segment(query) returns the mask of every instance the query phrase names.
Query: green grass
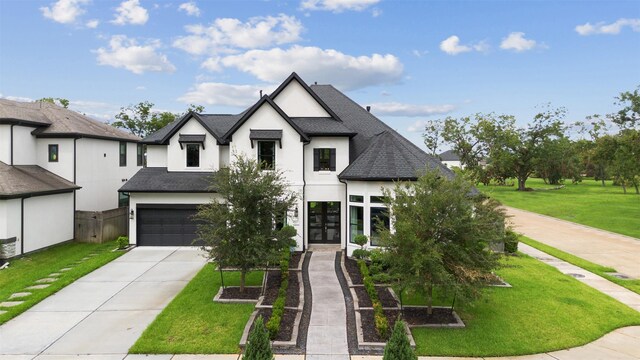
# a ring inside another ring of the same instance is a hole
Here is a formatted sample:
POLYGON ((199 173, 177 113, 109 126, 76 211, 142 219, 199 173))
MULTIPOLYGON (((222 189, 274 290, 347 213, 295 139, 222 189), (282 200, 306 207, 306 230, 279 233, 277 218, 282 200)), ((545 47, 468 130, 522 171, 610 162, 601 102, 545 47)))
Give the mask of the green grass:
MULTIPOLYGON (((212 264, 207 264, 194 278, 158 316, 142 335, 129 351, 130 353, 167 354, 233 354, 241 352, 238 345, 245 326, 256 304, 227 304, 213 302, 213 298, 220 288, 220 276, 212 264)), ((247 275, 247 285, 261 285, 263 274, 260 270, 247 275)), ((239 284, 239 272, 225 272, 224 281, 226 286, 239 284)))
POLYGON ((0 271, 0 302, 7 301, 12 293, 28 291, 32 293, 29 297, 17 299, 25 302, 17 306, 1 309, 8 312, 0 315, 0 324, 3 324, 83 276, 115 259, 123 254, 123 252, 111 252, 116 246, 114 241, 101 244, 92 244, 71 242, 57 245, 47 249, 29 254, 17 259, 10 259, 10 265, 7 269, 0 271), (64 267, 73 267, 70 271, 62 272, 58 279, 45 289, 25 290, 26 287, 34 285, 36 280, 47 277, 52 273, 58 272, 64 267), (90 254, 98 254, 77 265, 72 265, 90 254))
POLYGON ((569 348, 588 343, 621 326, 640 325, 640 313, 547 265, 525 255, 519 257, 510 257, 504 260, 504 267, 497 272, 502 278, 511 284, 513 288, 487 288, 485 296, 476 302, 456 309, 466 324, 465 329, 449 329, 415 328, 412 332, 417 345, 416 352, 420 355, 455 356, 497 356, 530 354, 569 348))
MULTIPOLYGON (((634 237, 640 238, 640 197, 632 192, 624 195, 621 187, 612 185, 611 181, 606 182, 606 186, 602 187, 600 182, 592 179, 584 179, 581 183, 575 184, 568 182, 563 189, 557 190, 523 192, 515 191, 515 187, 501 186, 488 186, 478 185, 478 189, 484 193, 500 201, 506 205, 610 231, 634 237)), ((529 179, 525 185, 534 189, 541 189, 554 187, 544 184, 542 179, 529 179)))
POLYGON ((615 269, 596 264, 576 256, 539 242, 524 236, 520 236, 520 241, 546 253, 598 275, 604 278, 639 294, 640 294, 640 279, 629 280, 625 280, 617 278, 606 273, 615 272, 617 271, 615 269))

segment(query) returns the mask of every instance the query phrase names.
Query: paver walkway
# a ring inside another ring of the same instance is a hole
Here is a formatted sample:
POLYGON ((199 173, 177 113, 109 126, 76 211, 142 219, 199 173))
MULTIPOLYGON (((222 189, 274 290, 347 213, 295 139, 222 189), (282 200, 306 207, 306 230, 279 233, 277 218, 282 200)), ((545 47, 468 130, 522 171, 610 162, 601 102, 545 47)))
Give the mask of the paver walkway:
POLYGON ((518 250, 543 262, 556 268, 562 273, 574 276, 578 280, 623 303, 631 307, 640 312, 640 295, 599 276, 581 268, 566 262, 525 244, 521 243, 518 246, 518 250))
POLYGON ((336 253, 332 251, 313 251, 309 265, 309 277, 312 295, 312 309, 306 347, 306 360, 349 360, 349 355, 346 331, 346 312, 344 296, 335 271, 335 263, 336 253))
POLYGON ((633 238, 551 217, 509 207, 505 207, 516 230, 533 239, 590 261, 600 265, 611 267, 622 273, 635 278, 640 278, 640 239, 633 238))
POLYGON ((0 327, 0 359, 65 359, 79 354, 81 358, 92 359, 86 354, 94 354, 96 359, 123 358, 127 351, 160 312, 207 262, 196 248, 158 247, 141 247, 133 250, 110 263, 81 278, 0 327))

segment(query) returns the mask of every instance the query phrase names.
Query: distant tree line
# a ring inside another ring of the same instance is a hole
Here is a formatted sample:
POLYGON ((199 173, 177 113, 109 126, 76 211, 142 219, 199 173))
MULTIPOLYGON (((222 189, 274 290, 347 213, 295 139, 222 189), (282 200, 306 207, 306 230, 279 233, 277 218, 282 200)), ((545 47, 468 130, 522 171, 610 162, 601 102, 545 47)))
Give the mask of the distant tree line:
POLYGON ((518 191, 527 191, 526 182, 529 177, 536 176, 551 184, 560 184, 569 179, 573 182, 579 182, 585 176, 600 180, 605 187, 605 180, 613 180, 614 184, 621 186, 626 194, 628 188, 634 188, 636 194, 640 194, 640 86, 634 91, 624 92, 614 99, 619 110, 613 114, 588 116, 584 121, 569 124, 565 123, 566 109, 547 107, 533 117, 532 121, 525 126, 517 126, 513 115, 479 114, 457 118, 451 117, 429 121, 425 127, 424 140, 427 147, 434 155, 442 145, 447 145, 457 152, 464 169, 463 174, 474 182, 486 185, 492 182, 504 185, 508 179, 516 179, 518 191), (569 135, 571 131, 577 131, 580 139, 572 139, 569 135))

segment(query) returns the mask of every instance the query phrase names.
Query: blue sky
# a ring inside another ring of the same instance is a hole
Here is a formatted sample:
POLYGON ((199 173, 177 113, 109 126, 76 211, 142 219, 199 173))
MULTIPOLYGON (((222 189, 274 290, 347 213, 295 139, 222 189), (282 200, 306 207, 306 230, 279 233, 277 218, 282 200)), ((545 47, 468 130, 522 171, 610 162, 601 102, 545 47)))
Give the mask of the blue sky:
POLYGON ((204 105, 208 113, 239 112, 257 100, 260 88, 268 92, 295 70, 309 83, 332 83, 362 105, 372 105, 372 112, 418 144, 424 120, 486 112, 514 114, 525 125, 543 103, 567 107, 569 120, 580 120, 589 114, 613 112, 614 95, 640 86, 640 1, 403 1, 351 0, 251 1, 209 1, 91 0, 5 1, 0 1, 0 96, 12 99, 37 99, 43 97, 69 98, 72 108, 108 122, 120 107, 149 99, 158 109, 181 112, 191 103, 204 105))

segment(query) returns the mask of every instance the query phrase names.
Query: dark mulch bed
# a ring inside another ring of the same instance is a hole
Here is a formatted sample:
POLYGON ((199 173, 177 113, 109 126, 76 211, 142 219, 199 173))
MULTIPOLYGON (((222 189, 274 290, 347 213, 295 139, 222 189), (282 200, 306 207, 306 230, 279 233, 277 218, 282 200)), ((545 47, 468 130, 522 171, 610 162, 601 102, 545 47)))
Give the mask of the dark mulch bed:
MULTIPOLYGON (((267 272, 267 284, 262 305, 273 305, 277 297, 281 281, 281 272, 276 270, 267 272)), ((290 307, 297 307, 299 303, 300 285, 298 279, 298 273, 290 271, 289 274, 289 284, 287 290, 287 295, 285 303, 285 306, 290 307)))
MULTIPOLYGON (((383 307, 397 307, 398 304, 393 296, 387 287, 376 287, 377 293, 383 307)), ((358 298, 358 302, 360 307, 372 307, 372 303, 368 294, 364 287, 354 287, 354 289, 358 298)))
POLYGON ((347 271, 349 277, 354 285, 362 285, 363 283, 362 277, 356 260, 348 258, 345 253, 345 267, 347 271))
MULTIPOLYGON (((297 310, 293 310, 285 309, 281 322, 280 331, 274 341, 290 341, 293 334, 293 330, 295 323, 295 319, 297 315, 297 310)), ((256 320, 258 316, 262 316, 265 324, 267 323, 271 315, 272 309, 269 308, 265 309, 260 309, 256 318, 256 320)), ((253 324, 251 328, 253 330, 253 324)))
POLYGON ((452 313, 451 308, 433 308, 433 313, 429 315, 426 308, 405 307, 403 313, 403 317, 409 325, 446 324, 456 324, 457 320, 452 313))
POLYGON ((300 265, 300 263, 302 259, 302 252, 293 252, 291 255, 289 266, 289 269, 298 269, 300 265))
POLYGON ((244 293, 240 293, 240 287, 226 287, 223 291, 220 297, 222 299, 231 299, 254 300, 258 300, 261 293, 261 288, 259 287, 256 288, 252 287, 246 287, 244 293))
MULTIPOLYGON (((388 340, 380 337, 375 327, 374 314, 373 310, 366 310, 364 311, 360 311, 362 324, 363 337, 365 342, 385 342, 388 340)), ((398 318, 399 312, 398 310, 383 310, 386 316, 389 323, 389 335, 393 329, 396 319, 398 318)))

